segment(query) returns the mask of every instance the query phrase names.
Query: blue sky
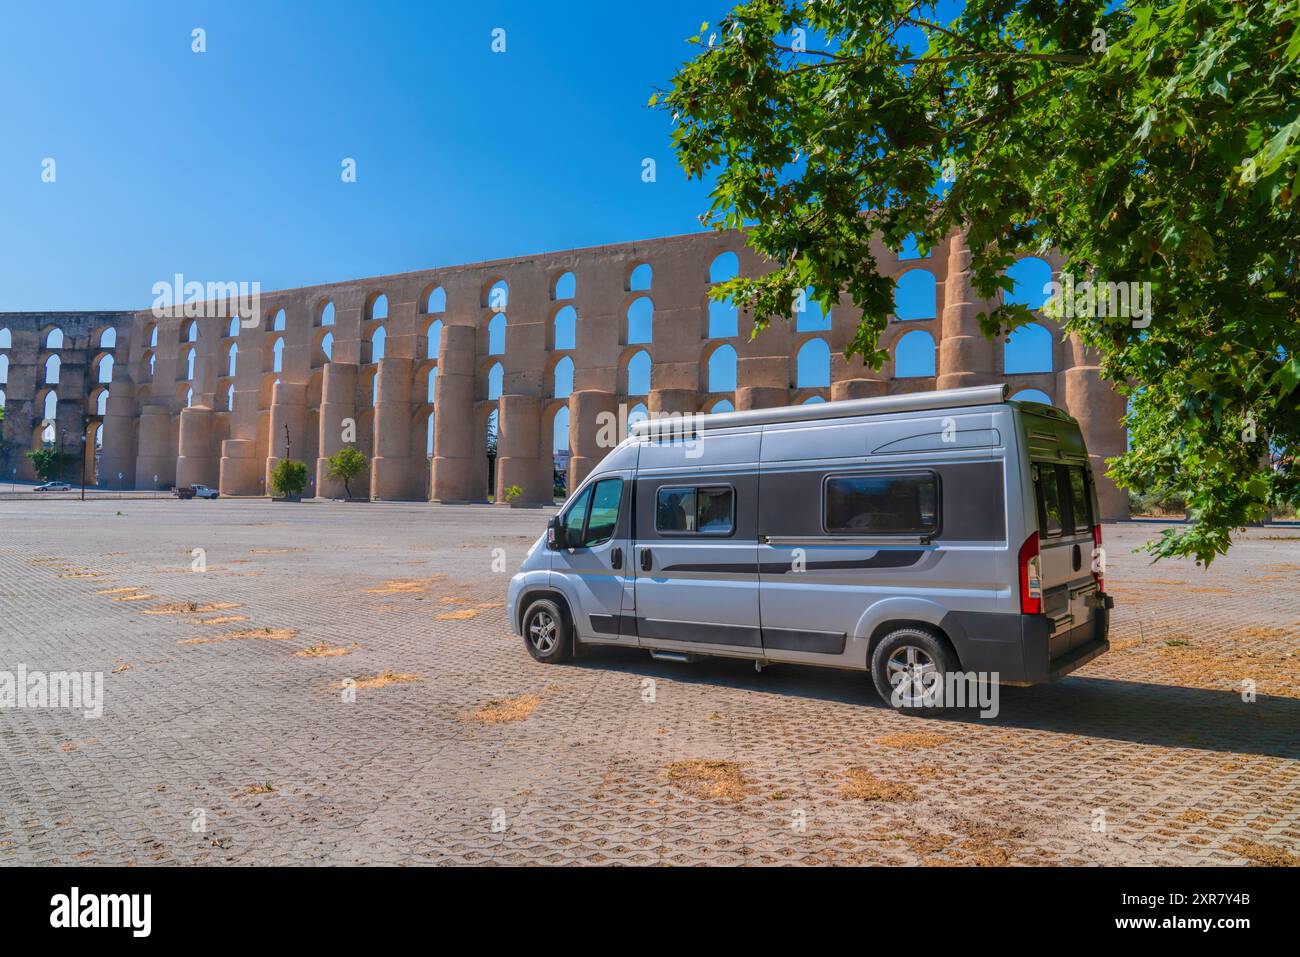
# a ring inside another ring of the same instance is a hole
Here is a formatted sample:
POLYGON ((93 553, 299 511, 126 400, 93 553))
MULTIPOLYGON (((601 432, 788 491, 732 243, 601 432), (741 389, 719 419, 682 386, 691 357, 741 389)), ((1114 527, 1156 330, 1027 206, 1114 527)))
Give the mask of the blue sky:
POLYGON ((0 41, 0 311, 146 307, 152 284, 177 272, 205 281, 248 279, 274 289, 567 248, 695 231, 707 200, 705 185, 687 182, 671 154, 668 117, 644 107, 655 84, 664 85, 692 50, 683 40, 730 7, 710 0, 662 0, 652 5, 584 2, 375 3, 79 3, 7 3, 0 41), (339 174, 345 156, 357 160, 357 183, 344 184, 339 174), (656 159, 657 183, 641 182, 642 160, 656 159), (206 30, 207 53, 192 52, 192 29, 206 30), (492 53, 492 30, 505 29, 506 53, 492 53), (55 159, 55 183, 41 181, 45 158, 55 159))

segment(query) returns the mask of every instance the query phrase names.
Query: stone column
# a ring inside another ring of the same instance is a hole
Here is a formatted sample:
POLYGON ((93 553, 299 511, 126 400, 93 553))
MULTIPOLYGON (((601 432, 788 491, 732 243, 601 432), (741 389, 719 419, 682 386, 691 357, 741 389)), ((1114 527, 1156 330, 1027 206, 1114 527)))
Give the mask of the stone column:
MULTIPOLYGON (((323 367, 322 396, 319 414, 318 456, 316 463, 316 495, 323 498, 340 498, 346 494, 343 482, 328 476, 327 459, 350 443, 344 441, 345 420, 351 420, 353 431, 355 427, 358 365, 331 361, 323 367)), ((353 481, 354 490, 361 487, 359 477, 353 481)))
POLYGON ((875 397, 887 395, 888 381, 878 379, 856 378, 833 382, 831 386, 831 399, 835 401, 875 397))
POLYGON ((218 485, 219 462, 213 454, 213 414, 211 409, 205 406, 189 406, 180 412, 179 454, 176 463, 176 486, 189 486, 197 483, 212 486, 218 485))
POLYGON ((373 431, 370 493, 372 500, 409 500, 417 498, 412 475, 412 463, 410 454, 412 405, 411 401, 412 359, 386 356, 378 362, 378 380, 373 431))
POLYGON ((1123 454, 1126 448, 1126 435, 1123 421, 1126 412, 1124 399, 1110 383, 1101 378, 1095 354, 1083 346, 1076 335, 1071 334, 1065 342, 1063 351, 1068 365, 1058 376, 1058 399, 1068 413, 1078 421, 1088 452, 1095 479, 1102 521, 1126 520, 1129 516, 1128 497, 1125 491, 1118 488, 1106 473, 1105 459, 1123 454))
POLYGON ((550 482, 542 484, 543 470, 539 462, 541 409, 541 402, 536 396, 522 395, 504 395, 500 398, 498 443, 497 447, 495 500, 497 504, 505 504, 505 491, 512 486, 519 486, 522 494, 515 501, 519 504, 549 504, 553 498, 550 482))
POLYGON ((134 457, 134 384, 129 380, 115 378, 111 385, 103 423, 103 453, 100 463, 100 474, 106 487, 114 489, 125 489, 133 486, 135 476, 134 457))
POLYGON ((737 388, 735 407, 737 411, 781 407, 789 404, 789 390, 781 388, 747 386, 737 388))
POLYGON ((176 459, 172 456, 170 439, 171 415, 165 407, 154 405, 147 405, 141 409, 138 426, 138 448, 135 472, 135 488, 140 489, 156 489, 160 486, 172 483, 176 473, 176 459))
POLYGON ((278 462, 287 456, 302 461, 302 454, 307 448, 305 437, 306 413, 306 385, 281 382, 274 383, 270 412, 268 444, 269 453, 265 465, 265 488, 268 494, 273 494, 271 475, 278 462), (289 433, 286 438, 286 425, 289 433))
POLYGON ((472 325, 443 325, 435 388, 435 453, 432 465, 430 499, 437 502, 457 502, 482 501, 484 494, 479 485, 475 458, 477 446, 474 390, 476 349, 476 330, 472 325))
POLYGON ((618 403, 615 393, 599 390, 574 391, 569 397, 570 421, 570 450, 568 488, 571 493, 614 446, 623 439, 618 428, 618 403))
POLYGON ((971 287, 971 254, 964 231, 958 231, 950 242, 946 277, 944 281, 944 296, 936 389, 945 389, 996 383, 993 343, 981 334, 976 316, 981 312, 989 312, 996 303, 977 299, 971 287))
POLYGON ((219 465, 219 479, 218 490, 223 495, 258 495, 261 491, 258 481, 258 464, 256 460, 256 441, 244 439, 228 439, 221 443, 222 456, 219 465))
POLYGON ((785 406, 789 404, 790 370, 790 359, 786 356, 774 357, 747 357, 739 359, 737 365, 737 387, 735 393, 735 406, 737 411, 785 406))
POLYGON ((647 405, 651 418, 678 415, 682 416, 696 414, 699 410, 699 398, 697 390, 679 389, 652 389, 649 394, 647 405))

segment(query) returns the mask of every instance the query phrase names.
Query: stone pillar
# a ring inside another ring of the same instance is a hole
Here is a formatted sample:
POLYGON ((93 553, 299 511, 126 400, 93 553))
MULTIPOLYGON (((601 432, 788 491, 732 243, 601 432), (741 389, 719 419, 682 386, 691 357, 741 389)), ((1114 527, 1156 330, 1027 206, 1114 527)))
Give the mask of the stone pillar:
POLYGON ((479 470, 475 461, 477 446, 474 390, 476 350, 476 330, 473 326, 443 324, 435 388, 435 453, 432 465, 430 499, 437 502, 483 501, 484 491, 479 486, 479 470))
POLYGON ((1125 453, 1126 435, 1123 421, 1126 412, 1124 399, 1110 383, 1101 378, 1095 355, 1084 347, 1075 334, 1066 339, 1064 352, 1070 364, 1058 376, 1058 400, 1069 414, 1078 421, 1088 452, 1095 479, 1102 521, 1126 520, 1129 516, 1128 497, 1108 476, 1104 459, 1125 453))
POLYGON ((274 384, 270 412, 268 444, 268 455, 265 465, 264 479, 267 494, 273 494, 271 476, 275 467, 281 459, 287 457, 302 460, 302 452, 308 448, 305 440, 306 414, 306 384, 292 384, 281 381, 274 384), (289 431, 286 437, 286 425, 289 431))
POLYGON ((197 483, 212 486, 217 486, 219 463, 213 452, 213 414, 211 409, 205 406, 189 406, 180 412, 179 452, 176 464, 176 486, 189 486, 197 483))
POLYGON ((258 480, 258 464, 256 460, 256 441, 241 439, 228 439, 221 443, 222 455, 219 466, 219 492, 223 495, 259 495, 261 490, 258 480))
POLYGON ((412 500, 418 497, 412 473, 411 444, 411 384, 413 372, 412 359, 386 356, 378 362, 378 380, 373 430, 370 493, 372 500, 412 500))
POLYGON ((506 489, 518 485, 522 494, 514 501, 518 504, 548 504, 554 499, 551 483, 541 481, 549 472, 544 472, 539 458, 542 445, 540 436, 541 402, 537 397, 526 395, 503 395, 500 400, 498 442, 497 446, 495 502, 504 505, 506 489))
POLYGON ((172 455, 170 438, 171 414, 163 406, 147 405, 141 409, 138 426, 138 448, 135 472, 135 488, 140 489, 156 489, 162 485, 172 484, 175 476, 176 460, 172 455))
POLYGON ((652 389, 649 394, 647 405, 651 418, 676 415, 693 415, 699 412, 699 398, 697 390, 679 389, 652 389))
POLYGON ((104 487, 115 489, 125 489, 133 486, 135 477, 134 434, 135 414, 134 384, 129 380, 115 378, 111 385, 103 423, 103 445, 99 473, 104 487))
POLYGON ((789 405, 789 393, 787 389, 780 388, 755 386, 737 387, 735 406, 737 411, 779 407, 789 405))
POLYGON ((789 404, 790 370, 790 360, 788 356, 747 357, 739 359, 737 365, 737 387, 735 391, 735 406, 737 411, 784 406, 789 404))
POLYGON ((569 397, 570 421, 570 450, 568 488, 571 493, 613 447, 624 437, 618 433, 618 402, 614 393, 600 390, 574 391, 569 397), (615 424, 611 429, 608 425, 611 415, 615 424))
POLYGON ((977 319, 978 313, 990 311, 996 303, 976 299, 971 286, 971 254, 964 231, 958 231, 950 242, 944 293, 936 389, 956 388, 988 384, 1000 381, 994 372, 994 344, 982 335, 977 319))
POLYGON ((886 395, 888 386, 887 380, 858 378, 833 382, 831 386, 831 400, 836 401, 876 397, 886 395))
MULTIPOLYGON (((344 482, 328 476, 327 459, 350 443, 343 442, 346 419, 351 419, 355 428, 358 365, 331 361, 323 367, 322 395, 319 413, 318 457, 316 463, 316 495, 323 498, 338 498, 346 495, 344 482)), ((354 489, 362 487, 359 476, 353 483, 354 489)))

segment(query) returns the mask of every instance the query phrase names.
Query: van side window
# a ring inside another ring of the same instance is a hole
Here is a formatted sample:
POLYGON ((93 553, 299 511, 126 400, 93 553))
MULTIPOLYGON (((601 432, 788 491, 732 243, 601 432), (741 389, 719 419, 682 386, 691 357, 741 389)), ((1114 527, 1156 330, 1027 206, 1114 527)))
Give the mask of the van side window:
POLYGON ((1056 468, 1052 465, 1034 465, 1034 478, 1039 516, 1040 534, 1046 537, 1054 537, 1062 534, 1064 524, 1063 515, 1063 503, 1056 468))
POLYGON ((1091 498, 1089 494, 1084 468, 1080 466, 1074 466, 1067 469, 1069 482, 1073 528, 1076 533, 1089 532, 1093 524, 1091 512, 1091 498))
POLYGON ((928 534, 938 530, 938 491, 936 475, 931 472, 887 475, 829 476, 825 483, 824 506, 824 526, 827 533, 890 534, 928 534))
POLYGON ((573 543, 581 540, 582 534, 591 493, 592 486, 588 486, 579 493, 565 513, 562 522, 566 532, 567 541, 573 543))
POLYGON ((729 486, 710 486, 706 487, 662 487, 657 491, 656 508, 656 531, 669 534, 703 533, 708 534, 730 534, 734 527, 734 490, 729 486))
POLYGON ((585 532, 582 542, 583 546, 597 545, 609 540, 613 535, 617 524, 623 483, 621 479, 607 479, 598 481, 595 485, 585 532))

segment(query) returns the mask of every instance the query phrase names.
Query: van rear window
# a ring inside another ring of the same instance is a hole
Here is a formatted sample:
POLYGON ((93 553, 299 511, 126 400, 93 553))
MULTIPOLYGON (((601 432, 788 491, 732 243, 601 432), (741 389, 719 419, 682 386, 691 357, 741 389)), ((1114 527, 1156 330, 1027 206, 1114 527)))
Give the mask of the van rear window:
POLYGON ((1034 465, 1034 478, 1039 516, 1040 534, 1047 538, 1061 535, 1065 526, 1064 513, 1064 505, 1055 465, 1034 465))
POLYGON ((1091 497, 1089 493, 1084 469, 1081 465, 1067 468, 1070 491, 1071 508, 1074 532, 1078 533, 1090 531, 1094 523, 1092 518, 1091 507, 1091 497))
POLYGON ((936 474, 929 472, 886 475, 829 476, 825 483, 824 506, 824 522, 827 533, 870 534, 928 534, 938 530, 938 488, 936 474))

